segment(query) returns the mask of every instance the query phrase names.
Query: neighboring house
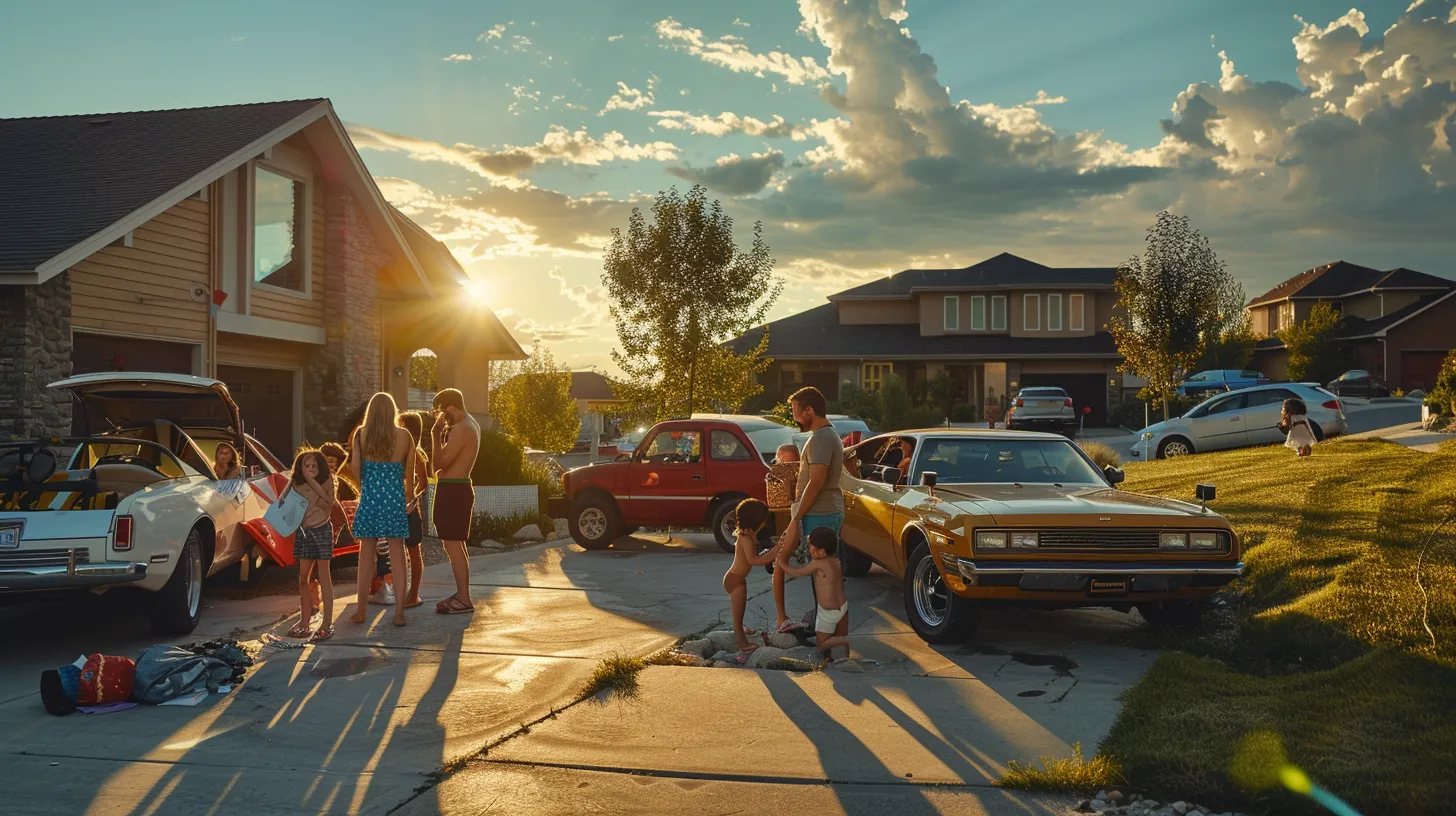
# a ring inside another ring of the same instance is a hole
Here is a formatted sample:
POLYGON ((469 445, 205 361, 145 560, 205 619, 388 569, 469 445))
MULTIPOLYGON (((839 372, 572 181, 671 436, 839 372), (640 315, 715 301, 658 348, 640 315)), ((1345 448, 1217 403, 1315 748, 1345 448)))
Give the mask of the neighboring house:
MULTIPOLYGON (((962 401, 978 406, 999 402, 1022 386, 1059 386, 1065 388, 1078 408, 1091 406, 1090 423, 1104 422, 1110 401, 1120 400, 1123 378, 1115 369, 1121 360, 1107 326, 1115 305, 1114 268, 1052 268, 1006 253, 962 269, 910 270, 828 296, 829 303, 768 324, 770 368, 761 379, 770 402, 780 401, 800 386, 815 385, 831 399, 838 398, 841 382, 875 391, 893 373, 912 390, 946 370, 962 384, 962 401)), ((766 327, 758 327, 731 342, 737 352, 749 351, 759 341, 766 327)))
POLYGON ((575 400, 582 423, 579 439, 590 444, 593 440, 610 441, 617 437, 617 430, 612 417, 616 409, 626 404, 616 398, 607 377, 593 371, 583 371, 571 373, 571 398, 575 400))
POLYGON ((1344 317, 1338 335, 1343 368, 1368 370, 1394 387, 1409 390, 1430 388, 1446 354, 1456 345, 1456 281, 1404 268, 1383 271, 1339 261, 1298 274, 1250 302, 1248 308, 1254 333, 1259 337, 1252 366, 1275 380, 1286 379, 1288 352, 1276 332, 1306 319, 1316 303, 1325 301, 1344 317))
POLYGON ((189 109, 0 120, 0 324, 6 327, 0 351, 0 438, 62 435, 73 429, 72 405, 45 385, 71 374, 112 370, 149 370, 212 376, 227 381, 250 429, 283 458, 302 440, 318 443, 334 437, 342 421, 376 390, 389 390, 403 406, 408 398, 408 358, 425 346, 440 355, 440 382, 462 388, 472 412, 487 412, 487 361, 526 356, 489 309, 460 298, 464 272, 446 247, 385 202, 327 99, 189 109))

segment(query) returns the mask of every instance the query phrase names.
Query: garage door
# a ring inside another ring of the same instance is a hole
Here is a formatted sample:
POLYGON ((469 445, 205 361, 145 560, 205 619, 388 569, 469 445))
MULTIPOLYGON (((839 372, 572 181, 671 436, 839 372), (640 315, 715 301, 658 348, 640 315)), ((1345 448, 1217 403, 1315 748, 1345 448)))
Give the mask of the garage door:
MULTIPOLYGON (((76 375, 112 371, 138 371, 183 374, 194 374, 193 362, 197 346, 193 344, 89 334, 77 332, 73 336, 72 373, 76 375)), ((98 432, 107 426, 98 416, 86 417, 78 411, 73 416, 72 433, 76 435, 98 432)))
POLYGON ((1402 351, 1401 356, 1401 381, 1391 385, 1397 385, 1402 389, 1408 391, 1416 389, 1429 390, 1434 383, 1442 362, 1448 353, 1447 351, 1402 351))
POLYGON ((247 432, 256 437, 280 460, 291 463, 295 444, 294 426, 294 371, 240 366, 218 365, 218 378, 224 382, 237 405, 247 432))
POLYGON ((1064 389, 1073 402, 1075 410, 1081 412, 1084 406, 1090 406, 1092 410, 1085 418, 1085 425, 1095 427, 1106 425, 1107 403, 1107 376, 1103 374, 1032 374, 1022 374, 1021 387, 1059 387, 1064 389))

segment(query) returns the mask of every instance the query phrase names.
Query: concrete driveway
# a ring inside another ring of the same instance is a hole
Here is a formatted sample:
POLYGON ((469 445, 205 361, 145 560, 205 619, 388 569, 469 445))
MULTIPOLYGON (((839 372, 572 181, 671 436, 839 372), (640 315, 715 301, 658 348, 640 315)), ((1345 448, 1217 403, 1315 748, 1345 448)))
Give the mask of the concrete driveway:
MULTIPOLYGON (((334 641, 297 651, 265 650, 261 664, 238 689, 194 707, 143 707, 105 716, 49 717, 36 694, 38 674, 90 651, 131 655, 153 642, 135 608, 121 596, 0 608, 5 660, 0 671, 0 780, 9 813, 485 812, 659 812, 751 801, 751 812, 781 804, 828 812, 1056 813, 1066 801, 1011 795, 987 786, 1007 760, 1067 754, 1075 741, 1092 753, 1117 713, 1117 695, 1138 680, 1154 655, 1108 644, 1140 619, 1114 612, 1007 613, 989 617, 973 646, 930 650, 906 627, 896 582, 884 572, 850 583, 855 652, 866 658, 863 673, 795 675, 739 669, 650 668, 638 701, 571 704, 599 659, 610 654, 648 655, 728 617, 720 582, 727 558, 706 535, 626 539, 607 552, 586 552, 566 543, 474 558, 475 616, 444 617, 421 606, 399 630, 380 606, 363 627, 340 620, 334 641)), ((291 623, 290 598, 211 601, 197 638, 284 630, 291 623)), ((751 624, 771 622, 768 576, 760 570, 751 578, 751 624)), ((427 568, 424 597, 437 600, 450 592, 447 568, 427 568)), ((807 609, 807 584, 791 583, 793 612, 807 609)))

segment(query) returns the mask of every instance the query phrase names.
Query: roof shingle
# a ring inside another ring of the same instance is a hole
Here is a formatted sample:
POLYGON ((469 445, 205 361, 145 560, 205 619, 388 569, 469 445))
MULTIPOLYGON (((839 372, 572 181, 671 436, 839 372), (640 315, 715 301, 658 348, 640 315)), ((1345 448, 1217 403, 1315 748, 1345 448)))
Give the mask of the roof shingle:
POLYGON ((1336 261, 1298 274, 1249 302, 1248 306, 1256 306, 1295 297, 1308 298, 1337 298, 1357 292, 1374 289, 1409 288, 1447 289, 1456 287, 1456 281, 1405 268, 1382 271, 1343 261, 1336 261))
POLYGON ((913 289, 957 287, 972 288, 1060 286, 1113 286, 1116 268, 1051 268, 1006 252, 961 269, 911 269, 831 295, 830 300, 854 298, 907 298, 913 289))

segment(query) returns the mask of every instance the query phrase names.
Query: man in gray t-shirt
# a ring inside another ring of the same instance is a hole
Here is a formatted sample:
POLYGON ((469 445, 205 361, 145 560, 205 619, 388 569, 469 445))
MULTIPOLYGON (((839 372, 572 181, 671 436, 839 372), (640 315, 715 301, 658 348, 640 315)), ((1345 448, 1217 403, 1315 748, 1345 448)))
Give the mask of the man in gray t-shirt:
MULTIPOLYGON (((800 542, 806 541, 814 528, 827 527, 839 534, 844 520, 844 507, 840 484, 843 467, 843 445, 839 436, 827 419, 827 403, 821 392, 812 387, 805 387, 794 393, 789 400, 793 416, 800 429, 811 434, 803 448, 796 493, 798 498, 787 530, 780 533, 794 533, 800 542)), ((788 616, 785 608, 784 571, 776 569, 772 578, 779 631, 787 631, 795 625, 788 616)), ((811 610, 809 616, 810 621, 815 611, 811 610)))
MULTIPOLYGON (((811 503, 806 508, 801 500, 799 516, 801 520, 809 517, 843 513, 844 507, 840 484, 843 462, 843 444, 834 427, 826 423, 812 431, 801 452, 801 464, 795 495, 804 497, 818 465, 827 466, 822 481, 811 503)), ((814 528, 809 527, 805 534, 814 528)))

